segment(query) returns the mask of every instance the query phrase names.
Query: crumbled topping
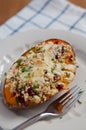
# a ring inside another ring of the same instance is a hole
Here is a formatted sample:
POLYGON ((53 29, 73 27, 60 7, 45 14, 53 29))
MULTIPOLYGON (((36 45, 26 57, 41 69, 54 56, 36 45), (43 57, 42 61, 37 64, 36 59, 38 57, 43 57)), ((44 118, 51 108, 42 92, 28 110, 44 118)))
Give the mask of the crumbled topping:
POLYGON ((64 88, 64 83, 66 80, 69 84, 73 79, 74 78, 75 64, 75 58, 71 53, 71 47, 70 45, 58 44, 54 44, 51 42, 50 41, 47 45, 44 41, 44 43, 36 46, 30 50, 29 50, 25 56, 21 56, 19 60, 15 63, 14 64, 7 75, 6 83, 7 82, 9 82, 9 84, 4 87, 6 87, 10 86, 10 91, 15 93, 16 98, 16 102, 17 104, 27 106, 28 102, 30 101, 38 103, 40 103, 47 100, 49 95, 50 96, 51 96, 55 94, 59 91, 64 88))

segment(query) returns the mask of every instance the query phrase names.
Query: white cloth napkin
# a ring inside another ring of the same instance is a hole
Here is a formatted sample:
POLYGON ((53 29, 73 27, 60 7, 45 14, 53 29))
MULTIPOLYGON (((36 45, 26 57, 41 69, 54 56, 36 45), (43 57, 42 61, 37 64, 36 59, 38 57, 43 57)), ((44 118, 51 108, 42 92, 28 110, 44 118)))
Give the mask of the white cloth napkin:
POLYGON ((3 39, 10 35, 12 35, 16 33, 17 32, 19 32, 31 29, 32 28, 41 28, 45 29, 49 28, 56 29, 61 29, 68 30, 72 31, 77 32, 85 36, 86 38, 86 10, 74 5, 70 3, 65 0, 31 0, 33 1, 29 4, 16 15, 11 18, 1 26, 0 27, 0 39, 3 39))

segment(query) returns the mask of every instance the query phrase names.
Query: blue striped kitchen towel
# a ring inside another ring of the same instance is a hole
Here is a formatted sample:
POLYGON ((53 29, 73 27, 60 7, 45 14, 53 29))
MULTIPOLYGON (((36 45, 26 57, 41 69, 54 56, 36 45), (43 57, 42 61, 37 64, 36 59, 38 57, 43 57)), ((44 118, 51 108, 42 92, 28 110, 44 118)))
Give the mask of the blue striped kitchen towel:
POLYGON ((11 18, 1 26, 0 27, 0 39, 5 39, 7 36, 15 34, 15 33, 31 29, 32 28, 38 28, 45 29, 49 28, 54 29, 61 29, 68 30, 72 31, 77 32, 85 36, 86 38, 86 10, 72 4, 65 0, 31 0, 33 1, 29 4, 23 9, 21 11, 11 18))

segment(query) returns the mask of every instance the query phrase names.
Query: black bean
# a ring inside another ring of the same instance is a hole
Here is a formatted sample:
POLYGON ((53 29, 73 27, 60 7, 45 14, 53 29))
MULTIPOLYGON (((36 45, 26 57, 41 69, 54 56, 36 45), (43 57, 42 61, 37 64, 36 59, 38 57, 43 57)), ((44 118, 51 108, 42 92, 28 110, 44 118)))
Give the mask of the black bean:
POLYGON ((24 96, 23 98, 20 94, 16 99, 17 103, 21 103, 23 105, 25 103, 24 96))
POLYGON ((62 46, 61 54, 62 53, 63 55, 64 51, 64 46, 62 46))
POLYGON ((54 74, 53 80, 56 81, 60 79, 60 76, 58 74, 54 74))
POLYGON ((55 74, 54 75, 53 79, 56 80, 57 80, 58 76, 59 75, 55 74))
POLYGON ((61 90, 63 88, 63 84, 59 84, 55 87, 59 90, 61 90))
POLYGON ((44 74, 47 74, 48 73, 47 70, 44 70, 44 74))
POLYGON ((17 93, 13 92, 13 96, 17 95, 15 94, 17 93))
POLYGON ((30 97, 31 96, 32 96, 36 94, 37 93, 33 90, 32 86, 29 86, 28 90, 27 91, 30 97))
POLYGON ((58 59, 58 54, 56 54, 55 57, 55 59, 58 59))

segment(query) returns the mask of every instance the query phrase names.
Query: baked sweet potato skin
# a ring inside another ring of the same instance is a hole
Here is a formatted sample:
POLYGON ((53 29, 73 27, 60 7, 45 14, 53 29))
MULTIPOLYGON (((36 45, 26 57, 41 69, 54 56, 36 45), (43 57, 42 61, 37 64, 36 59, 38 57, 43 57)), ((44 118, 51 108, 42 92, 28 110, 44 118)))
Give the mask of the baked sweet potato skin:
MULTIPOLYGON (((5 103, 9 106, 7 107, 19 109, 28 108, 35 106, 39 104, 41 104, 41 102, 38 102, 38 103, 34 101, 30 101, 30 100, 24 105, 22 105, 18 104, 17 100, 16 99, 16 94, 10 90, 10 86, 8 87, 6 87, 6 84, 9 84, 7 80, 7 78, 5 79, 4 88, 4 95, 5 103)), ((44 41, 45 45, 46 44, 52 43, 58 45, 56 44, 63 45, 68 45, 71 47, 70 56, 71 57, 66 57, 66 62, 67 64, 72 63, 70 64, 75 64, 75 60, 76 62, 75 57, 75 53, 71 45, 70 45, 71 44, 63 40, 57 39, 51 39, 44 41), (71 58, 72 57, 75 59, 71 60, 71 58)), ((22 56, 27 56, 29 54, 30 50, 34 50, 35 47, 32 48, 24 53, 22 56)), ((52 94, 48 94, 47 92, 46 96, 46 100, 49 100, 53 95, 52 94)), ((68 87, 69 83, 66 81, 64 81, 64 85, 65 84, 63 89, 66 89, 68 87)), ((41 43, 40 43, 36 46, 39 46, 43 44, 43 42, 41 43)), ((74 71, 74 75, 76 72, 77 71, 74 71)), ((12 68, 11 66, 10 70, 12 68)), ((15 64, 17 61, 14 63, 15 64)))

